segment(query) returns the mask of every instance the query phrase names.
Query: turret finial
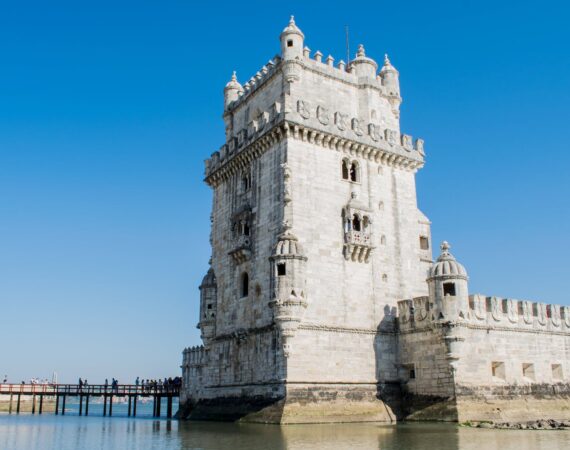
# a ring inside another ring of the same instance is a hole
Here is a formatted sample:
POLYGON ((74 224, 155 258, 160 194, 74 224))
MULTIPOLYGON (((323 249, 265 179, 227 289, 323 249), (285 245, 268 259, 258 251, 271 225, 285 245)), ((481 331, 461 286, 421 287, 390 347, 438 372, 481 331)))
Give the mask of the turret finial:
POLYGON ((294 15, 291 15, 290 17, 290 21, 289 23, 290 25, 294 25, 295 24, 294 15))
POLYGON ((443 241, 440 246, 440 248, 442 252, 442 254, 448 254, 451 247, 449 243, 447 241, 443 241))
POLYGON ((364 57, 365 55, 365 50, 363 44, 360 44, 358 48, 357 55, 357 57, 364 57))
POLYGON ((235 69, 232 74, 231 81, 237 82, 235 81, 237 81, 237 75, 235 69))
POLYGON ((386 53, 384 57, 384 65, 389 65, 391 64, 388 54, 386 53))

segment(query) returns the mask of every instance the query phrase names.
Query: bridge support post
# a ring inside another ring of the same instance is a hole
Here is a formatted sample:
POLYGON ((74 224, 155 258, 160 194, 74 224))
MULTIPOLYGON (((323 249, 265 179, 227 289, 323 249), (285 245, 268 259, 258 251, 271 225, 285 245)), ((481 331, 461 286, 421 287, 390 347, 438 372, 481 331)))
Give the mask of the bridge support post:
POLYGON ((35 414, 36 404, 36 396, 34 393, 32 396, 32 414, 35 414))
POLYGON ((81 394, 79 394, 79 416, 82 416, 83 408, 83 395, 81 394))
POLYGON ((89 408, 89 393, 86 397, 85 414, 85 416, 88 416, 89 408))
POLYGON ((21 395, 22 394, 18 393, 17 400, 17 404, 16 413, 19 414, 20 412, 20 407, 21 395))
POLYGON ((111 394, 109 398, 109 417, 113 416, 112 415, 113 399, 113 395, 111 394))
POLYGON ((131 415, 131 408, 132 396, 130 395, 128 395, 128 417, 132 416, 131 415))
POLYGON ((55 411, 55 415, 58 415, 59 403, 60 398, 59 394, 56 393, 56 400, 55 411))
POLYGON ((173 399, 172 395, 169 395, 167 398, 167 418, 172 418, 172 405, 173 399))
POLYGON ((107 414, 107 395, 105 394, 102 396, 104 397, 103 408, 103 416, 106 416, 107 414))
POLYGON ((12 414, 12 407, 13 399, 13 395, 14 394, 10 393, 10 399, 9 410, 9 414, 12 414))
POLYGON ((66 394, 63 394, 62 405, 61 415, 65 415, 66 396, 66 394))
POLYGON ((137 395, 135 395, 133 401, 134 402, 133 405, 133 417, 136 417, 137 407, 137 395))
POLYGON ((39 414, 41 415, 43 411, 43 399, 44 395, 42 394, 40 394, 39 410, 39 414))
POLYGON ((157 417, 160 417, 161 415, 161 404, 162 396, 160 395, 158 395, 157 400, 157 417))

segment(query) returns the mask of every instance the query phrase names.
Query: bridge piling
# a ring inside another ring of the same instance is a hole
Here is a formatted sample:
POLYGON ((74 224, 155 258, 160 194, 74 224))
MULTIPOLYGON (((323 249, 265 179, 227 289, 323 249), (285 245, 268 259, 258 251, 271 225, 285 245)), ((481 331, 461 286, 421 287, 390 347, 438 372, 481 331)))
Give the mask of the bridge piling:
POLYGON ((86 397, 85 414, 85 416, 88 416, 89 410, 89 397, 90 399, 89 393, 86 397))
POLYGON ((103 408, 103 416, 105 417, 107 414, 107 395, 105 394, 102 396, 104 397, 103 408))
POLYGON ((12 414, 12 407, 13 399, 13 395, 14 394, 10 393, 10 397, 9 410, 9 414, 12 414))
POLYGON ((32 414, 35 414, 36 404, 36 397, 35 393, 32 397, 32 414))
POLYGON ((157 406, 157 417, 160 417, 161 415, 161 406, 162 396, 160 395, 158 395, 157 406))
POLYGON ((172 397, 170 394, 167 398, 167 418, 172 418, 172 397))
POLYGON ((136 417, 137 407, 137 396, 135 393, 133 401, 134 402, 133 407, 133 417, 136 417))
POLYGON ((41 415, 43 411, 43 399, 44 395, 42 394, 40 394, 39 410, 38 414, 41 415))
POLYGON ((61 415, 65 415, 66 396, 66 394, 63 394, 62 405, 61 415))
POLYGON ((128 417, 131 417, 131 405, 132 399, 131 395, 128 395, 128 417))
POLYGON ((82 416, 83 408, 83 395, 81 394, 79 394, 79 416, 82 416))
POLYGON ((60 398, 59 394, 56 394, 56 400, 55 411, 55 415, 58 415, 59 403, 60 398))
POLYGON ((113 394, 111 394, 109 398, 109 417, 112 417, 113 398, 113 394))
POLYGON ((17 406, 16 413, 19 414, 20 412, 20 407, 21 395, 22 394, 18 393, 17 400, 17 406))

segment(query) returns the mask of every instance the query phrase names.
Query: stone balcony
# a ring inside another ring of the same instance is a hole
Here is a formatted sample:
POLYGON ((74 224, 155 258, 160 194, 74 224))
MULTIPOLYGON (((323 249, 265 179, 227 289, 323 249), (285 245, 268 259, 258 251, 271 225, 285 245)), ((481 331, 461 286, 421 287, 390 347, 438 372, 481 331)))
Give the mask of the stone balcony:
POLYGON ((251 236, 241 235, 235 239, 235 244, 233 248, 228 254, 234 259, 235 264, 240 264, 250 259, 252 246, 251 245, 251 236))
POLYGON ((345 259, 357 262, 363 262, 367 263, 374 247, 372 246, 370 233, 361 231, 350 230, 345 232, 344 237, 344 253, 345 259))

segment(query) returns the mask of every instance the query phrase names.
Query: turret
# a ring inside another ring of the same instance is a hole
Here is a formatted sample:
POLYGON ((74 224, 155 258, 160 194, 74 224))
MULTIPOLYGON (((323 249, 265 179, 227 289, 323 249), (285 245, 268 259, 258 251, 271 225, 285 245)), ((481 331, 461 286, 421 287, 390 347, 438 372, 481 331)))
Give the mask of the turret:
POLYGON ((236 72, 234 71, 232 75, 231 79, 226 85, 224 89, 224 106, 226 110, 232 102, 236 101, 244 90, 241 84, 237 80, 236 72))
POLYGON ((441 245, 441 254, 429 270, 427 279, 429 291, 429 298, 430 308, 432 312, 432 320, 439 321, 454 322, 463 319, 468 319, 469 309, 468 286, 468 277, 465 268, 459 263, 449 251, 450 246, 445 240, 441 245))
POLYGON ((285 231, 280 235, 270 258, 271 262, 271 286, 272 298, 270 305, 274 311, 274 320, 280 332, 284 355, 288 356, 291 349, 291 340, 295 333, 307 307, 306 298, 306 281, 305 266, 307 258, 304 256, 302 248, 296 237, 285 226, 285 231))
POLYGON ((304 35, 300 29, 295 25, 294 16, 291 16, 289 24, 283 31, 280 36, 281 46, 281 51, 283 60, 300 59, 302 58, 303 52, 304 35))
POLYGON ((200 290, 200 320, 197 327, 201 330, 201 336, 205 346, 207 347, 209 340, 215 336, 217 305, 217 282, 216 277, 212 268, 210 268, 203 279, 199 288, 200 290))
POLYGON ((382 79, 382 84, 385 86, 387 95, 400 98, 399 73, 391 63, 387 54, 386 53, 384 60, 384 64, 380 72, 380 76, 382 79))
POLYGON ((375 79, 378 66, 376 62, 373 59, 366 57, 365 52, 364 46, 360 43, 358 50, 356 58, 350 64, 354 72, 357 77, 368 77, 372 79, 375 79))

